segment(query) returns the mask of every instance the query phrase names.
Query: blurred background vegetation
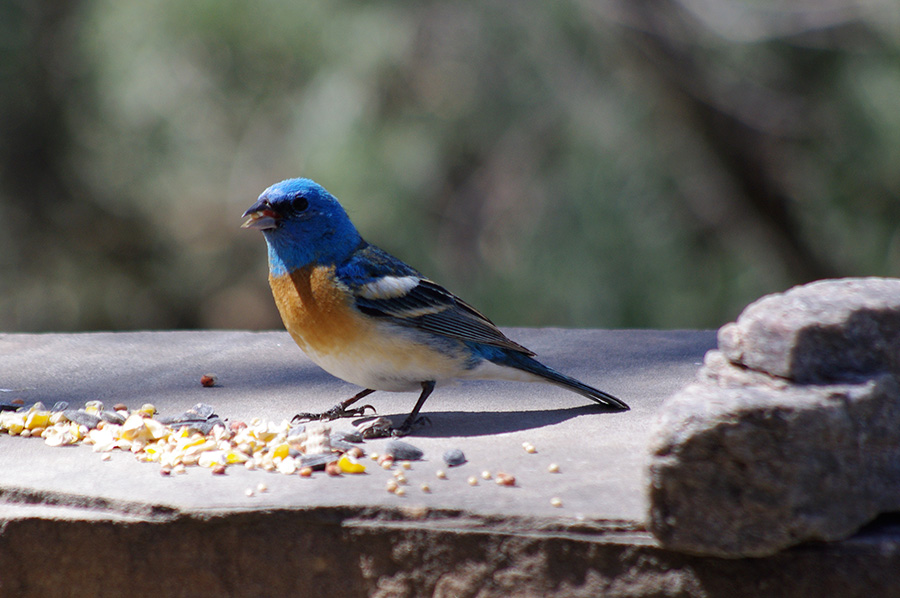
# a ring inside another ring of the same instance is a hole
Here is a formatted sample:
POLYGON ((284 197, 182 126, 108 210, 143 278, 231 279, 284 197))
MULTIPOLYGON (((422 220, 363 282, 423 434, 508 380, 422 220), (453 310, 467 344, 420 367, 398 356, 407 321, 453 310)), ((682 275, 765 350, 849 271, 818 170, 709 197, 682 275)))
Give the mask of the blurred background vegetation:
POLYGON ((720 326, 757 296, 825 276, 900 275, 900 4, 893 0, 598 0, 438 2, 242 2, 230 0, 0 0, 0 331, 186 328, 278 328, 280 324, 266 285, 264 242, 258 233, 240 230, 241 214, 269 184, 298 175, 315 179, 341 199, 366 239, 384 247, 460 294, 502 325, 687 328, 720 326))

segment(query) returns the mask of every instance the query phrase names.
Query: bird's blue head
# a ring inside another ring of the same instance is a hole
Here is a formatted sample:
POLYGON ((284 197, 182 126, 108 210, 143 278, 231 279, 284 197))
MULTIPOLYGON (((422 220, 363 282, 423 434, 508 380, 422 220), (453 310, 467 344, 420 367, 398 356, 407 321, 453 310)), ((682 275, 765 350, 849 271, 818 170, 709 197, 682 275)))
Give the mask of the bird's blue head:
POLYGON ((247 218, 242 227, 262 230, 267 242, 271 274, 278 276, 312 264, 333 264, 341 261, 359 246, 362 239, 337 199, 321 186, 309 179, 298 178, 285 180, 266 189, 244 214, 247 218))

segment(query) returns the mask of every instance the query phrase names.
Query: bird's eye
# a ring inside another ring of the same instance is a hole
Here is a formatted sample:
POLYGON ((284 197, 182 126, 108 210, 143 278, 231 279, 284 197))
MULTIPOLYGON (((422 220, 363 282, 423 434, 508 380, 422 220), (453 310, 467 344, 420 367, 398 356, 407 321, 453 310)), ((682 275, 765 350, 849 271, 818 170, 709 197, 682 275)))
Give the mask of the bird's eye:
POLYGON ((291 200, 291 208, 296 212, 301 212, 307 209, 309 204, 307 199, 303 195, 298 195, 291 200))

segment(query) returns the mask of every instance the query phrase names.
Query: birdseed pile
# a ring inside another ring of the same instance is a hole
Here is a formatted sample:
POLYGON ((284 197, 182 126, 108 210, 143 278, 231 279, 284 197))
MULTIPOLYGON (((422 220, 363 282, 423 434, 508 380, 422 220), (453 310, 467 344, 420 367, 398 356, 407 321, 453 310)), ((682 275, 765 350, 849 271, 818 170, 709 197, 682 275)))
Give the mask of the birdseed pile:
POLYGON ((320 422, 292 425, 286 421, 277 423, 258 418, 245 422, 227 422, 218 417, 211 406, 199 404, 175 417, 161 417, 150 403, 132 411, 120 403, 108 411, 100 401, 90 401, 81 409, 69 409, 67 403, 61 402, 49 408, 40 403, 0 413, 0 433, 29 437, 41 437, 49 446, 90 445, 95 452, 130 451, 139 461, 158 463, 163 474, 183 472, 187 467, 198 466, 212 469, 214 473, 223 473, 228 466, 239 465, 287 474, 311 475, 314 470, 351 474, 365 472, 365 466, 358 462, 365 452, 353 443, 362 443, 362 437, 352 433, 332 433, 329 424, 320 422))
MULTIPOLYGON (((50 408, 39 402, 28 406, 14 402, 0 404, 0 432, 15 436, 41 438, 49 446, 88 445, 106 461, 114 451, 130 451, 138 461, 158 464, 162 475, 186 473, 189 467, 207 468, 215 474, 224 474, 229 467, 239 466, 249 469, 308 477, 319 471, 331 476, 362 474, 372 465, 395 472, 385 485, 387 491, 402 497, 406 492, 406 470, 410 469, 410 462, 422 459, 424 452, 409 443, 395 439, 388 442, 382 454, 367 453, 360 444, 365 440, 358 432, 333 432, 328 423, 316 421, 293 425, 286 420, 277 423, 256 417, 248 422, 237 421, 227 422, 219 417, 211 406, 202 403, 174 417, 161 416, 151 403, 131 411, 122 403, 107 410, 100 401, 90 401, 81 408, 72 409, 63 401, 50 408), (372 460, 367 466, 364 456, 372 460)), ((483 471, 480 478, 495 481, 498 486, 516 486, 516 478, 510 473, 483 471)), ((448 468, 467 462, 460 449, 452 449, 443 456, 448 468)), ((531 454, 537 450, 530 443, 523 443, 523 449, 531 454)), ((479 476, 469 476, 467 483, 478 486, 479 476)), ((426 482, 420 485, 421 492, 431 492, 431 486, 426 482)), ((437 479, 447 479, 445 470, 436 470, 437 479)), ((548 471, 555 474, 560 469, 552 463, 548 471)), ((255 491, 247 489, 248 497, 255 491)))

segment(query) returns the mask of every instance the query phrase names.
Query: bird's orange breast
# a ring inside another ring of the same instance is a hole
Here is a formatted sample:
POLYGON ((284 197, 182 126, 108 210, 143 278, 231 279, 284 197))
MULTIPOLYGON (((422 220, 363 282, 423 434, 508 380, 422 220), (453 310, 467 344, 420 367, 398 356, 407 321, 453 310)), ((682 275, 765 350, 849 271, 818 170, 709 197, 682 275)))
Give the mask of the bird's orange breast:
POLYGON ((442 381, 458 377, 470 371, 466 364, 467 354, 461 346, 448 347, 445 342, 436 347, 424 337, 416 338, 411 334, 412 328, 392 326, 365 316, 355 308, 353 294, 335 276, 334 266, 310 266, 285 275, 269 277, 274 298, 286 328, 300 348, 318 365, 336 377, 370 389, 394 391, 418 390, 422 381, 431 380, 442 381))
POLYGON ((277 307, 287 330, 302 349, 320 354, 327 354, 341 350, 368 332, 369 325, 354 308, 352 296, 344 286, 335 278, 333 266, 308 266, 281 276, 270 276, 269 281, 277 307))

